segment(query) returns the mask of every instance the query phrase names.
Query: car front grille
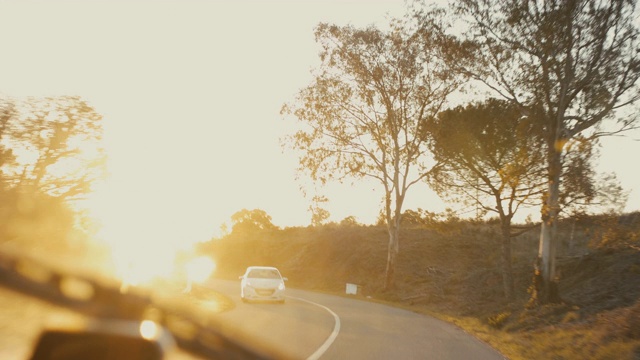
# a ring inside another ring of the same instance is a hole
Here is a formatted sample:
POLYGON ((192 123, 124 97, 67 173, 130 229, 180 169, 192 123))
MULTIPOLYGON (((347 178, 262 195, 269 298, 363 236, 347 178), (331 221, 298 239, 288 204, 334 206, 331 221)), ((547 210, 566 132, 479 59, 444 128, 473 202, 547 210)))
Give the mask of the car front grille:
POLYGON ((275 291, 274 289, 255 289, 256 293, 261 296, 272 296, 275 291))

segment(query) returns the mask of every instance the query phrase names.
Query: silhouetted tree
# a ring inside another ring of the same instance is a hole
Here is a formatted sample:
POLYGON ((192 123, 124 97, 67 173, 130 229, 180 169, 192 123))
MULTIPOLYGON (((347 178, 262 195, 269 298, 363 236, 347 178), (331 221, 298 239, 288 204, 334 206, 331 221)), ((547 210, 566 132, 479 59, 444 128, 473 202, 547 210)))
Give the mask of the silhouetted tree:
POLYGON ((414 210, 408 209, 403 212, 402 217, 402 225, 405 226, 415 226, 424 225, 425 222, 420 213, 420 212, 414 210))
POLYGON ((339 224, 342 226, 354 226, 359 225, 355 216, 348 216, 341 220, 339 224))
POLYGON ((249 210, 243 209, 231 215, 232 229, 232 233, 253 233, 265 230, 274 230, 278 227, 271 223, 272 218, 264 210, 258 209, 249 210))
POLYGON ((514 283, 511 264, 511 238, 521 233, 512 228, 512 219, 520 208, 539 204, 544 182, 544 153, 543 146, 535 121, 523 116, 519 108, 505 100, 490 99, 482 103, 475 103, 440 112, 428 128, 432 135, 432 152, 441 165, 430 179, 431 186, 441 197, 457 200, 473 206, 478 206, 486 212, 497 214, 500 220, 502 256, 502 274, 505 297, 512 300, 514 296, 514 283))

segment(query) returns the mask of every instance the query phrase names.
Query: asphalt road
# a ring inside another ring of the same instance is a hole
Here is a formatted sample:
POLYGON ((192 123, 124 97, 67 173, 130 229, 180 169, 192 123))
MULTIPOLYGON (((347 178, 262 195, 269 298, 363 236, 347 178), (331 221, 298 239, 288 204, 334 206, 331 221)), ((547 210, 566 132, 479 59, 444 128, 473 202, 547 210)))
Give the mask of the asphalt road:
POLYGON ((375 303, 361 300, 291 289, 287 289, 287 299, 285 304, 244 304, 239 299, 239 281, 214 280, 207 285, 229 297, 237 303, 235 309, 217 315, 220 319, 234 328, 238 337, 243 337, 247 341, 271 345, 288 357, 295 359, 434 359, 442 360, 457 359, 494 360, 506 359, 492 348, 449 323, 409 311, 375 303))

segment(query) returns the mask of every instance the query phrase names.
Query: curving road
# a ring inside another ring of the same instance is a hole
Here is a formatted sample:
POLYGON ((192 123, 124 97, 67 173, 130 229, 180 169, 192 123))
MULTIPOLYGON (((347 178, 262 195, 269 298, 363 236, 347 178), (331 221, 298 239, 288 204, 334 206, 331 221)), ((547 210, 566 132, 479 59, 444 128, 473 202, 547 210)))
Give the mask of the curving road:
POLYGON ((272 345, 286 357, 297 359, 455 359, 494 360, 506 359, 495 350, 451 324, 409 311, 366 301, 304 291, 288 288, 286 304, 243 304, 239 297, 239 282, 233 281, 213 280, 207 286, 227 295, 236 302, 236 308, 218 315, 219 319, 234 328, 238 337, 244 336, 247 341, 272 345))

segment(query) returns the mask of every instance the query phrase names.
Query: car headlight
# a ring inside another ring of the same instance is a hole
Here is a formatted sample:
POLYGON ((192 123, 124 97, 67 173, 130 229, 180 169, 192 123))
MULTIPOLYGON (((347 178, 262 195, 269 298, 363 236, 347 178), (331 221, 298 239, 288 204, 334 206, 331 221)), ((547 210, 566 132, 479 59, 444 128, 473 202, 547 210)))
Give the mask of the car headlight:
POLYGON ((278 289, 280 290, 284 290, 285 288, 284 282, 283 284, 282 282, 278 285, 278 289))

